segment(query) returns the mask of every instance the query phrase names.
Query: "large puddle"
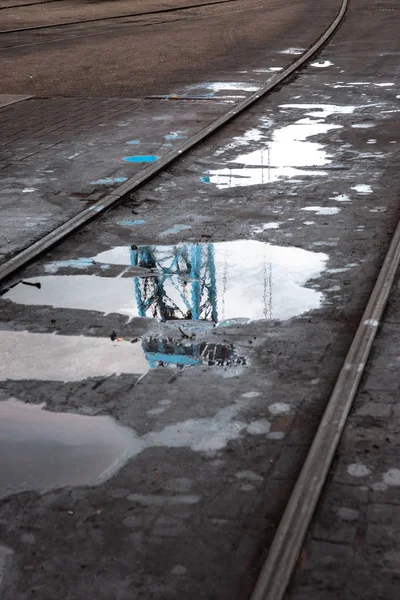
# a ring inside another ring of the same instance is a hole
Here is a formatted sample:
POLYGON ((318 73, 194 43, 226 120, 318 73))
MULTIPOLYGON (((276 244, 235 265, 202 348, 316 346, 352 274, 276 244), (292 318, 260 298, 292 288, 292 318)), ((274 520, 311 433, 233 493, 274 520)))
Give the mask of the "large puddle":
MULTIPOLYGON (((36 277, 25 281, 34 285, 20 283, 7 291, 3 297, 16 303, 28 305, 48 305, 59 308, 70 308, 120 314, 155 319, 164 322, 172 320, 191 320, 218 323, 234 319, 258 320, 263 319, 285 320, 321 306, 323 293, 305 286, 307 282, 319 276, 326 266, 328 258, 327 254, 307 251, 296 247, 281 247, 253 240, 241 240, 233 242, 186 244, 172 246, 119 246, 96 255, 90 260, 82 259, 74 274, 54 274, 36 277), (103 275, 105 265, 118 265, 122 268, 119 276, 109 277, 81 273, 85 264, 92 267, 97 265, 103 275), (144 276, 129 277, 130 269, 143 269, 144 276)), ((57 271, 57 263, 51 263, 51 271, 57 271)), ((60 262, 61 270, 65 262, 60 262)))
POLYGON ((305 110, 305 116, 294 123, 284 127, 273 130, 272 135, 269 133, 270 125, 261 124, 258 130, 251 129, 241 137, 237 138, 224 149, 217 152, 217 156, 235 147, 240 148, 249 143, 258 143, 259 148, 248 153, 242 153, 232 160, 233 165, 214 170, 207 171, 201 179, 202 183, 213 183, 220 189, 227 188, 272 183, 283 178, 289 178, 309 176, 324 176, 328 173, 322 169, 331 163, 332 157, 323 144, 308 139, 342 127, 341 125, 325 123, 325 119, 333 114, 351 114, 356 107, 350 106, 345 106, 309 104, 288 104, 281 106, 281 109, 301 109, 305 110))
POLYGON ((46 491, 65 486, 74 486, 98 483, 112 476, 132 454, 133 436, 129 429, 119 426, 112 418, 104 416, 91 417, 65 413, 56 413, 41 409, 42 405, 31 405, 12 399, 0 403, 0 448, 2 457, 7 459, 0 461, 0 497, 28 490, 46 491))

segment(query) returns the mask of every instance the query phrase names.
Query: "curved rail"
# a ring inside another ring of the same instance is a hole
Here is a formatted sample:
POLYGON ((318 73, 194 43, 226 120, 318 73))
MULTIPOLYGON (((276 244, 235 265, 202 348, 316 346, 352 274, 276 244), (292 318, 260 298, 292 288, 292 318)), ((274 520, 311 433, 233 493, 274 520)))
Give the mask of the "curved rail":
POLYGON ((140 13, 130 13, 105 17, 100 17, 92 19, 86 19, 78 21, 65 22, 57 24, 49 24, 4 30, 0 30, 0 34, 8 34, 55 28, 88 23, 122 19, 132 17, 137 17, 183 11, 216 5, 226 4, 239 1, 240 0, 215 0, 217 1, 191 5, 161 9, 140 13))
MULTIPOLYGON (((341 370, 312 444, 275 535, 266 560, 259 576, 250 600, 282 600, 292 575, 313 515, 327 477, 370 353, 400 262, 400 221, 395 231, 373 290, 341 370)), ((85 210, 0 267, 0 281, 73 232, 99 214, 118 204, 126 193, 133 191, 156 175, 163 169, 237 116, 261 98, 281 84, 308 61, 323 45, 339 26, 347 10, 348 0, 342 0, 340 11, 325 33, 299 58, 271 81, 266 83, 256 92, 153 165, 144 170, 136 177, 127 182, 107 197, 85 210)))
POLYGON ((0 266, 0 282, 33 260, 47 250, 101 214, 120 204, 126 194, 136 190, 150 180, 175 161, 239 115, 259 100, 274 90, 293 75, 297 70, 305 65, 322 47, 337 29, 343 18, 347 8, 348 0, 341 0, 341 6, 337 15, 323 34, 318 37, 309 49, 287 67, 283 71, 266 82, 255 92, 240 102, 234 107, 182 143, 135 176, 95 203, 82 211, 0 266))

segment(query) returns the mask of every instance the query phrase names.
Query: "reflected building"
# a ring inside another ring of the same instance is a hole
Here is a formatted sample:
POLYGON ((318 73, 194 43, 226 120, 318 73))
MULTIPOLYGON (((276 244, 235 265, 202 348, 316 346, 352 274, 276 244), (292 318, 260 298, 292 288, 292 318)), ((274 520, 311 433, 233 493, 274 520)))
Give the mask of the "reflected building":
POLYGON ((64 267, 64 263, 51 263, 51 273, 23 280, 36 285, 25 285, 21 282, 5 292, 2 299, 22 304, 92 311, 108 314, 115 313, 126 315, 130 318, 138 317, 154 319, 162 322, 175 321, 201 321, 211 323, 242 322, 267 319, 286 320, 319 307, 323 298, 323 293, 306 285, 309 280, 319 276, 325 267, 328 258, 326 254, 289 246, 283 247, 255 240, 237 240, 230 242, 208 243, 184 243, 173 245, 118 246, 91 257, 89 266, 83 269, 97 269, 93 274, 82 273, 82 267, 64 267), (104 273, 112 267, 115 275, 105 277, 104 273))

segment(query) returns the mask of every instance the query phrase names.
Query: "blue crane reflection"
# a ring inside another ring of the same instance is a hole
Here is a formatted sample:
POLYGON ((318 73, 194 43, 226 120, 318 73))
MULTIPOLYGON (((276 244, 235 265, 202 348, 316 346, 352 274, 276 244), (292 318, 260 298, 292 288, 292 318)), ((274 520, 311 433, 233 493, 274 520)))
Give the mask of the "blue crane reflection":
POLYGON ((139 316, 157 318, 163 322, 180 319, 185 320, 204 320, 216 323, 218 319, 216 284, 215 253, 213 244, 202 244, 183 244, 176 246, 157 247, 149 246, 132 247, 130 251, 131 265, 148 269, 154 271, 154 277, 134 277, 135 294, 139 316))

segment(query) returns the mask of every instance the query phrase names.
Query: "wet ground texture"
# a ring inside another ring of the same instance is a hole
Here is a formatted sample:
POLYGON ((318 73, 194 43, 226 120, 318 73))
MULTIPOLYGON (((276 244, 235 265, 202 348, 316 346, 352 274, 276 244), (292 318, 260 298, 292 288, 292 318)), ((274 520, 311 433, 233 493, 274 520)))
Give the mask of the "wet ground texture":
MULTIPOLYGON (((26 453, 13 452, 16 467, 4 470, 0 508, 1 544, 0 560, 6 564, 3 597, 7 600, 77 598, 129 600, 155 598, 238 599, 248 598, 373 285, 399 215, 396 197, 398 186, 398 40, 396 19, 376 6, 353 2, 344 25, 330 44, 300 76, 132 196, 125 203, 72 237, 14 278, 3 288, 1 341, 6 358, 1 368, 5 450, 10 451, 16 434, 29 451, 29 477, 24 475, 26 453), (61 459, 64 481, 58 481, 61 459)), ((308 573, 321 572, 322 590, 309 580, 292 598, 325 598, 331 587, 320 564, 311 563, 308 573)), ((356 465, 346 477, 367 477, 372 467, 363 460, 346 456, 346 465, 356 465)), ((392 482, 397 477, 393 460, 378 472, 392 482)), ((382 598, 395 598, 381 571, 382 598)), ((351 520, 358 508, 344 501, 344 520, 351 520)), ((287 45, 281 53, 299 51, 287 45)))

